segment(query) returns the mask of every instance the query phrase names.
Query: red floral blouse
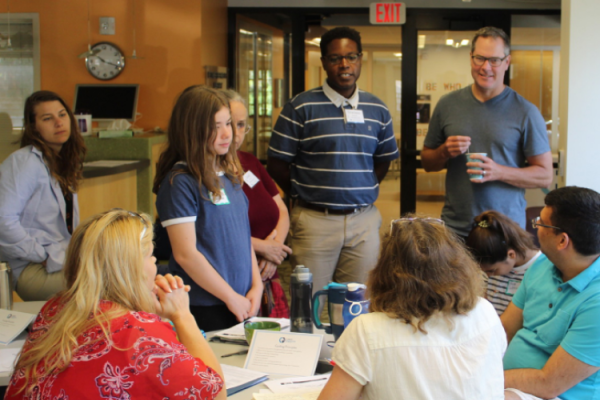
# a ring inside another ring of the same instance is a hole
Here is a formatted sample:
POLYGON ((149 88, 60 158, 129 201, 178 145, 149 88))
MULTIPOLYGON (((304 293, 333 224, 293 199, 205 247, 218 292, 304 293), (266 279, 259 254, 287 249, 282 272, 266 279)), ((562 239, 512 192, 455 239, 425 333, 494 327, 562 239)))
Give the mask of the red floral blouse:
MULTIPOLYGON (((100 327, 95 327, 87 331, 78 338, 79 347, 68 367, 58 374, 44 376, 35 383, 29 395, 23 392, 15 396, 17 386, 21 387, 24 374, 22 370, 15 371, 7 390, 5 399, 17 398, 24 399, 71 400, 86 399, 195 399, 213 399, 223 387, 223 380, 218 374, 199 359, 190 355, 183 344, 179 343, 170 324, 161 321, 157 315, 144 312, 130 312, 113 320, 110 327, 112 343, 105 339, 95 340, 103 335, 100 327)), ((34 324, 24 348, 24 353, 31 344, 30 340, 48 328, 47 318, 57 313, 61 307, 57 299, 52 299, 43 307, 34 324)), ((104 300, 100 306, 105 311, 114 304, 104 300)), ((43 365, 40 369, 43 376, 43 365)))

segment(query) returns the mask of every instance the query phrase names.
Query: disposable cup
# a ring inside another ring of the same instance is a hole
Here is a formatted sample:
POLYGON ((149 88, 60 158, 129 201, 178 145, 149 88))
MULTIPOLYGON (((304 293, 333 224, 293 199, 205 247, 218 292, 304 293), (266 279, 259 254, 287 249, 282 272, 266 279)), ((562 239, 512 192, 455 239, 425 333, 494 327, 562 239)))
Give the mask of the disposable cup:
MULTIPOLYGON (((468 153, 466 154, 467 160, 467 162, 482 162, 482 160, 480 159, 473 159, 472 156, 474 155, 478 155, 487 156, 487 153, 468 153)), ((469 174, 470 179, 482 179, 483 175, 480 173, 478 174, 469 174)), ((481 170, 483 169, 479 167, 471 167, 467 166, 467 169, 476 170, 482 171, 481 170)))

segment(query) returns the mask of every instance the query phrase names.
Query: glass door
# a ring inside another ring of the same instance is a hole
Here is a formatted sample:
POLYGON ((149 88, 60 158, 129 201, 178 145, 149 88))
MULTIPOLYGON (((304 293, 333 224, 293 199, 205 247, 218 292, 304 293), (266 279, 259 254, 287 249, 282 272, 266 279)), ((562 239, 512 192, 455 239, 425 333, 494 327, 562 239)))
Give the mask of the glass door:
POLYGON ((238 19, 237 36, 237 63, 236 90, 246 99, 249 113, 249 122, 252 129, 246 136, 240 150, 255 154, 262 162, 266 162, 268 146, 273 126, 274 118, 278 115, 282 105, 275 102, 274 89, 283 78, 283 32, 271 27, 266 27, 261 23, 245 17, 238 19))
MULTIPOLYGON (((440 98, 447 93, 469 86, 472 82, 469 57, 472 39, 476 31, 456 31, 442 30, 438 31, 422 30, 418 32, 417 59, 417 86, 416 139, 416 149, 421 152, 425 137, 428 131, 430 117, 440 98)), ((428 172, 421 168, 416 169, 416 213, 426 215, 440 217, 444 202, 446 171, 428 172)))

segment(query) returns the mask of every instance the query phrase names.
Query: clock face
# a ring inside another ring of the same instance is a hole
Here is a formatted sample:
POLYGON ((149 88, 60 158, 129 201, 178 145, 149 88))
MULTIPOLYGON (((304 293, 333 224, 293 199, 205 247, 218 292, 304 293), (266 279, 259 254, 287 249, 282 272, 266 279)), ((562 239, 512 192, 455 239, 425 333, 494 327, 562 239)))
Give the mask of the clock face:
POLYGON ((87 68, 91 75, 100 80, 109 80, 114 78, 120 74, 124 68, 125 64, 125 58, 122 51, 114 44, 107 42, 100 42, 92 46, 92 51, 97 53, 95 55, 89 56, 85 60, 87 68))

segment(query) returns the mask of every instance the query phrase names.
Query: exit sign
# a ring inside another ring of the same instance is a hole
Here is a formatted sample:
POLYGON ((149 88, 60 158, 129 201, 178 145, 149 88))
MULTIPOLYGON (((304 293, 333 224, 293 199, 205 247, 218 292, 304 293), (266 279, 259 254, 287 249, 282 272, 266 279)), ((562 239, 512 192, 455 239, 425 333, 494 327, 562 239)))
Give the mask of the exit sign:
POLYGON ((380 3, 370 3, 370 23, 374 25, 397 25, 404 24, 406 20, 406 8, 404 3, 394 2, 384 2, 380 3))

